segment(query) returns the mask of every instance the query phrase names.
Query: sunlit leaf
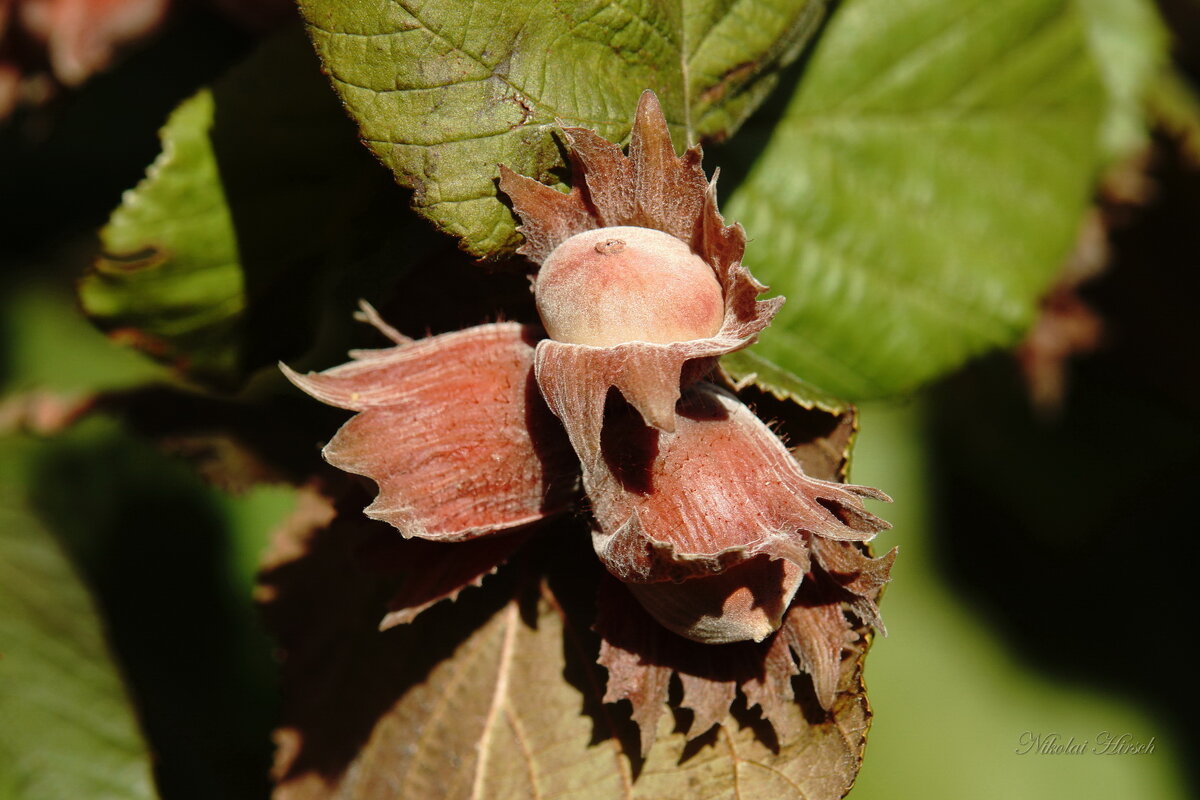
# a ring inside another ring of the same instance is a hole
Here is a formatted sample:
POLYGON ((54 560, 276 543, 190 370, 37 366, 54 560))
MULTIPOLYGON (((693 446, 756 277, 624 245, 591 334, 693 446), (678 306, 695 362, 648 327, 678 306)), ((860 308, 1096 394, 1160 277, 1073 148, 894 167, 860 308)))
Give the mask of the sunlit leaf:
POLYGON ((1084 17, 1087 37, 1108 96, 1108 106, 1101 130, 1102 144, 1106 158, 1118 159, 1146 143, 1148 136, 1146 105, 1148 93, 1166 67, 1168 52, 1168 34, 1154 3, 1149 0, 1079 0, 1079 8, 1084 17))
POLYGON ((256 368, 305 353, 331 331, 346 328, 356 298, 375 295, 438 242, 404 207, 402 194, 357 142, 353 126, 341 111, 299 29, 275 37, 221 81, 181 104, 162 130, 163 151, 140 185, 127 193, 101 234, 104 253, 79 285, 83 310, 114 339, 131 343, 197 381, 226 388, 235 386, 256 368))
POLYGON ((726 205, 727 217, 742 222, 751 238, 745 259, 757 276, 789 300, 758 346, 763 354, 809 381, 849 399, 904 392, 988 348, 1014 342, 1031 319, 1036 303, 1073 243, 1097 166, 1098 125, 1105 105, 1077 5, 1066 0, 939 0, 919 3, 884 0, 848 0, 834 13, 779 120, 757 118, 741 134, 770 140, 726 205))
POLYGON ((500 162, 522 174, 553 183, 552 172, 564 164, 553 133, 556 121, 591 128, 613 142, 626 137, 639 95, 647 87, 657 92, 678 144, 729 136, 775 85, 781 67, 794 59, 813 32, 825 6, 824 0, 687 0, 681 3, 615 4, 594 0, 548 3, 484 0, 472 3, 302 0, 301 6, 322 61, 366 141, 403 184, 414 189, 414 207, 479 258, 516 247, 513 216, 495 195, 500 162))
POLYGON ((817 409, 835 415, 843 414, 849 406, 843 401, 804 381, 762 356, 755 349, 746 349, 729 354, 721 358, 721 367, 739 387, 752 386, 770 394, 778 400, 790 402, 806 409, 817 409))
POLYGON ((16 800, 69 797, 121 800, 156 797, 150 773, 150 759, 116 667, 106 646, 100 621, 90 597, 51 534, 25 504, 20 488, 24 481, 17 440, 8 436, 0 447, 0 549, 0 720, 0 796, 16 800))

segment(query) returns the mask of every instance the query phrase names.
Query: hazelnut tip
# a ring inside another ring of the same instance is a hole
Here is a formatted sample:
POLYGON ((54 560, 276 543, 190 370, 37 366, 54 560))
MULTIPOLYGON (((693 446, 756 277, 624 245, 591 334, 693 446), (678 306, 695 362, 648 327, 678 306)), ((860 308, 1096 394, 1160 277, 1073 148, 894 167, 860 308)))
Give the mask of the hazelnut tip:
POLYGON ((614 255, 619 253, 625 249, 626 245, 625 241, 618 239, 607 239, 596 244, 594 248, 597 253, 603 255, 614 255))

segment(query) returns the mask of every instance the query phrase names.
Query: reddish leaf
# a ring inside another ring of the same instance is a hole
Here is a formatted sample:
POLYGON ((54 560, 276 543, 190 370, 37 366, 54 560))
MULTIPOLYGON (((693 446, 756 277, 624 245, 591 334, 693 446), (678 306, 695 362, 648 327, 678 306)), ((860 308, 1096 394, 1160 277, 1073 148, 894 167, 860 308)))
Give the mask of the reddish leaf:
POLYGON ((402 573, 404 579, 399 590, 389 601, 387 614, 380 623, 380 630, 411 622, 422 612, 442 600, 457 598, 461 590, 469 586, 478 586, 530 538, 528 534, 517 532, 484 537, 466 542, 452 544, 419 540, 389 540, 372 549, 373 560, 384 559, 402 573))
POLYGON ((660 716, 665 711, 672 668, 661 663, 660 646, 669 643, 663 636, 665 632, 645 615, 623 585, 609 578, 602 582, 597 604, 598 610, 596 629, 602 637, 598 662, 608 670, 607 687, 603 699, 607 704, 628 700, 632 707, 632 715, 639 728, 642 756, 647 753, 654 741, 660 716))
POLYGON ((585 468, 585 480, 602 533, 595 540, 596 548, 609 570, 625 581, 652 582, 718 573, 735 563, 762 555, 785 559, 807 570, 810 537, 864 541, 888 525, 864 509, 860 497, 887 498, 876 490, 806 477, 775 435, 742 404, 711 385, 702 384, 689 390, 680 406, 678 430, 671 435, 643 427, 636 415, 612 408, 602 442, 606 459, 589 473, 585 468))
POLYGON ((516 229, 523 234, 525 242, 517 251, 539 265, 559 243, 576 234, 595 227, 594 213, 584 198, 578 186, 569 193, 563 193, 501 165, 499 187, 509 197, 523 224, 516 229))
POLYGON ((302 376, 283 368, 297 386, 325 403, 362 412, 345 424, 325 449, 325 459, 342 470, 371 477, 379 484, 380 496, 365 510, 368 516, 391 523, 405 535, 455 542, 532 523, 564 510, 576 498, 576 462, 558 426, 546 410, 532 379, 533 346, 537 333, 516 323, 497 323, 380 350, 354 353, 356 360, 322 373, 302 376))

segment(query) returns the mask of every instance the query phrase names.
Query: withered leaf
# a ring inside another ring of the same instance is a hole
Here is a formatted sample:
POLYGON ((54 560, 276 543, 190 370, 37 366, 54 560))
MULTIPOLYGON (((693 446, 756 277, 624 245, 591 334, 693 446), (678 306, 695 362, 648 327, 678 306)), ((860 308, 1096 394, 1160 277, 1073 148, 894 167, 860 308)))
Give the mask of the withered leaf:
MULTIPOLYGON (((275 593, 267 613, 286 653, 284 724, 278 735, 276 799, 289 800, 328 798, 478 798, 524 800, 531 797, 592 798, 727 798, 735 785, 741 798, 838 798, 848 790, 856 773, 869 714, 861 684, 862 645, 851 646, 840 664, 839 694, 828 716, 812 702, 783 704, 792 734, 781 738, 739 702, 720 727, 711 727, 712 709, 697 701, 692 728, 708 725, 708 734, 688 742, 686 711, 659 714, 656 744, 642 760, 624 708, 601 703, 605 672, 595 664, 597 637, 581 622, 599 569, 588 570, 586 542, 574 555, 563 556, 560 537, 544 537, 542 558, 558 564, 548 582, 533 567, 537 557, 516 562, 479 588, 423 613, 413 624, 378 634, 376 607, 385 598, 385 581, 349 567, 363 540, 361 523, 347 515, 331 527, 311 534, 296 558, 276 564, 264 577, 275 593)), ((583 530, 564 528, 555 534, 579 534, 583 530)))
POLYGON ((509 569, 450 604, 439 604, 409 624, 379 634, 376 623, 389 589, 387 576, 368 573, 353 563, 374 524, 346 513, 331 526, 307 535, 303 553, 268 570, 263 579, 274 595, 265 612, 286 653, 284 727, 277 733, 277 798, 442 798, 631 797, 632 770, 610 728, 600 731, 583 707, 600 708, 598 681, 584 691, 562 675, 567 666, 576 674, 595 669, 581 653, 565 646, 563 621, 552 595, 537 593, 537 582, 518 581, 520 569, 509 569))

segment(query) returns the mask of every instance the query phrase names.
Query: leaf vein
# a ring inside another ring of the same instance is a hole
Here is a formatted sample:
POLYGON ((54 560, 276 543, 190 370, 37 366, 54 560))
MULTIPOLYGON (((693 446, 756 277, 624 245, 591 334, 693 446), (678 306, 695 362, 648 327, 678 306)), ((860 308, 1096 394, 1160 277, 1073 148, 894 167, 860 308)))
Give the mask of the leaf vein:
POLYGON ((513 735, 518 744, 525 762, 533 795, 533 800, 540 800, 543 796, 539 785, 537 768, 534 756, 529 747, 528 737, 522 725, 511 707, 505 703, 504 710, 506 720, 513 735))
POLYGON ((501 712, 506 701, 514 654, 517 628, 519 624, 518 608, 516 602, 511 602, 505 610, 504 627, 504 640, 498 660, 495 683, 492 699, 481 730, 471 795, 472 800, 482 800, 486 795, 486 776, 489 764, 489 749, 497 718, 501 712))
POLYGON ((685 135, 686 139, 685 144, 689 146, 695 141, 693 126, 691 103, 690 76, 687 39, 686 8, 687 0, 679 0, 680 38, 678 45, 678 57, 681 73, 685 135))
POLYGON ((972 29, 966 24, 975 16, 986 11, 986 4, 977 1, 973 6, 963 5, 959 7, 960 14, 947 21, 939 31, 914 43, 906 52, 902 53, 883 69, 873 74, 869 86, 846 92, 835 107, 844 106, 848 103, 860 103, 874 96, 885 95, 895 89, 895 80, 916 62, 929 59, 930 52, 970 33, 972 29))

